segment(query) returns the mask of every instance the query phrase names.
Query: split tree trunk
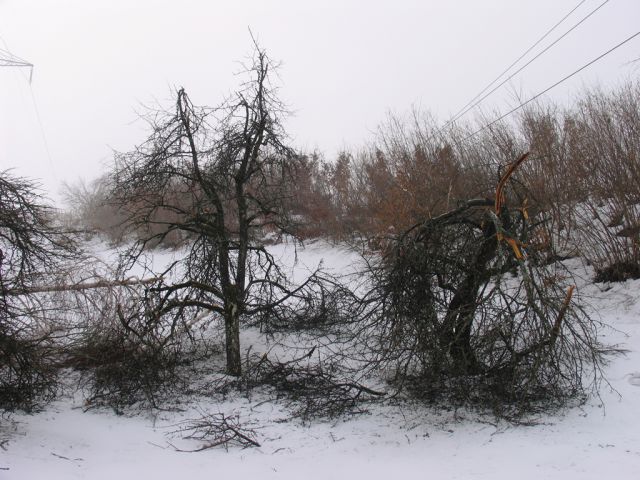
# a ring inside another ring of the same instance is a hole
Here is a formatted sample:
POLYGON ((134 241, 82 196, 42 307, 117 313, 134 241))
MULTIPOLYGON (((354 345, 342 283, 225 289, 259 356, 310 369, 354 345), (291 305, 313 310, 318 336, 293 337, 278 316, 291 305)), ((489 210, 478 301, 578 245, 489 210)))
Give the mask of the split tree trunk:
POLYGON ((481 286, 486 279, 488 263, 496 256, 497 247, 496 229, 492 222, 487 221, 483 233, 483 238, 474 260, 469 266, 467 274, 456 290, 448 308, 444 323, 444 334, 449 353, 459 371, 465 374, 481 373, 482 367, 476 357, 471 344, 471 333, 477 307, 477 297, 481 286))

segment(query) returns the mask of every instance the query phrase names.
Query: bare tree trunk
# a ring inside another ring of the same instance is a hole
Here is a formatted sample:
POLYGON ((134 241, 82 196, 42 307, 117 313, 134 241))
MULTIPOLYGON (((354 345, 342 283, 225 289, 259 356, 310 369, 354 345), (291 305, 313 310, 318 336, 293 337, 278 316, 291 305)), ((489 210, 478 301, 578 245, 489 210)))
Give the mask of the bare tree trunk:
POLYGON ((241 376, 242 370, 240 348, 240 310, 237 299, 237 293, 235 285, 228 288, 233 291, 228 296, 231 300, 225 303, 225 333, 226 355, 226 373, 233 376, 241 376))
POLYGON ((235 312, 230 312, 225 320, 226 348, 226 368, 227 374, 234 376, 240 376, 242 372, 240 349, 239 326, 239 315, 235 312))

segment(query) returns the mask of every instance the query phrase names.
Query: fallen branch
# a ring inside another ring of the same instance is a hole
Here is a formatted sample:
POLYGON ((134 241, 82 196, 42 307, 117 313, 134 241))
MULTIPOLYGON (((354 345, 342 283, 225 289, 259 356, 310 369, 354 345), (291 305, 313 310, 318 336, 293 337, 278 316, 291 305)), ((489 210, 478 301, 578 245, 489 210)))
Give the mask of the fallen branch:
POLYGON ((147 279, 130 279, 114 281, 112 280, 104 280, 88 283, 67 284, 59 285, 47 285, 31 287, 27 287, 16 289, 9 289, 4 293, 8 296, 17 296, 41 293, 46 293, 70 291, 82 291, 94 289, 132 286, 153 284, 162 279, 154 277, 147 279))
POLYGON ((256 434, 253 430, 241 427, 238 416, 229 417, 222 413, 208 414, 202 412, 202 417, 194 420, 187 420, 178 424, 179 428, 169 433, 172 434, 183 434, 183 439, 207 440, 207 443, 195 449, 181 449, 170 443, 169 444, 175 451, 189 453, 199 452, 220 446, 228 447, 234 444, 243 448, 254 447, 261 447, 260 443, 256 439, 256 434))

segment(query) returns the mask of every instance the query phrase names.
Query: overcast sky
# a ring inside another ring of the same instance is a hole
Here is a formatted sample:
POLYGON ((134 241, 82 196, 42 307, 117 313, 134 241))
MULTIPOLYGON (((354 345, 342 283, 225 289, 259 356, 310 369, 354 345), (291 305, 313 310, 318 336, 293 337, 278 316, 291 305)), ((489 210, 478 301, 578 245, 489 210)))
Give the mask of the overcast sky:
MULTIPOLYGON (((372 138, 372 133, 389 111, 403 113, 415 105, 443 119, 456 112, 576 5, 579 0, 367 0, 319 0, 315 2, 296 0, 0 0, 0 47, 35 64, 31 86, 26 70, 0 68, 0 169, 14 168, 16 173, 37 178, 54 199, 62 181, 96 177, 110 161, 113 150, 129 150, 145 138, 144 124, 136 119, 142 105, 158 102, 171 107, 171 89, 184 85, 195 104, 215 106, 238 85, 238 64, 251 50, 250 28, 271 57, 281 61, 282 98, 295 113, 287 125, 297 147, 322 150, 330 159, 342 147, 358 147, 372 138)), ((640 29, 640 0, 611 0, 594 15, 483 103, 486 108, 507 110, 514 102, 514 91, 526 99, 565 76, 640 29)), ((565 102, 582 86, 609 86, 640 75, 638 64, 627 63, 640 57, 640 36, 553 91, 553 99, 565 102)), ((588 0, 531 54, 535 54, 603 2, 588 0)))

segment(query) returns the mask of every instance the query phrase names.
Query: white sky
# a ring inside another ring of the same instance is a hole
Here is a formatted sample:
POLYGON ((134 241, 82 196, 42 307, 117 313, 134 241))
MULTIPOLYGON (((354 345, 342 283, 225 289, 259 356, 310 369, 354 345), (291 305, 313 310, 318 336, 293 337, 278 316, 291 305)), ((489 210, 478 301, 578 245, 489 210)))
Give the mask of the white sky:
MULTIPOLYGON (((0 170, 14 168, 16 173, 39 179, 51 197, 56 197, 61 181, 96 177, 111 159, 112 150, 129 150, 146 137, 143 123, 135 120, 142 104, 153 104, 156 100, 171 108, 171 88, 185 86, 195 104, 215 106, 237 85, 238 62, 252 50, 248 26, 273 59, 281 60, 282 98, 296 112, 287 125, 297 147, 322 150, 330 158, 341 148, 362 146, 389 111, 402 113, 417 105, 444 120, 463 106, 577 4, 579 0, 397 0, 391 1, 339 0, 262 0, 0 0, 0 46, 35 64, 31 86, 26 71, 0 67, 0 170)), ((640 0, 610 0, 603 8, 509 83, 485 101, 485 108, 504 110, 514 102, 514 90, 527 99, 640 29, 640 0)), ((639 63, 627 64, 640 56, 640 36, 553 91, 553 98, 563 102, 583 86, 608 85, 639 76, 639 63)), ((587 0, 534 54, 599 5, 603 0, 587 0)))

